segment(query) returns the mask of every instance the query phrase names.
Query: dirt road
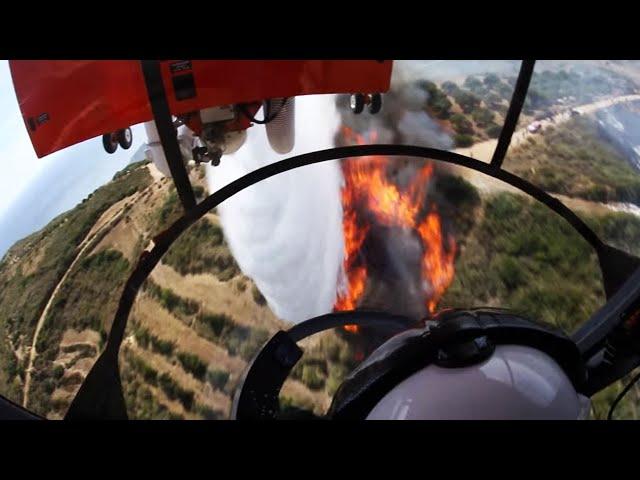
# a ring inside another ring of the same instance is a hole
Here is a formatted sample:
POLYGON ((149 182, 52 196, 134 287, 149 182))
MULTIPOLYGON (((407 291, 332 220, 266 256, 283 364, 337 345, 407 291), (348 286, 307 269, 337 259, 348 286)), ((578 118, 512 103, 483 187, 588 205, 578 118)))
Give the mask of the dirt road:
MULTIPOLYGON (((34 362, 37 355, 36 348, 40 332, 44 324, 50 309, 61 287, 64 283, 73 269, 88 247, 92 245, 92 240, 106 229, 110 229, 122 216, 124 212, 124 207, 122 207, 97 229, 91 229, 87 235, 78 246, 79 250, 76 256, 54 289, 41 314, 38 320, 29 352, 29 359, 27 368, 25 374, 25 381, 23 389, 23 408, 28 406, 31 377, 34 362)), ((141 194, 138 192, 132 196, 136 197, 141 194)), ((102 221, 100 218, 97 223, 102 221)))
MULTIPOLYGON (((490 162, 498 140, 492 139, 486 141, 477 143, 467 148, 460 148, 455 150, 455 152, 461 154, 486 162, 490 162)), ((601 109, 609 107, 616 104, 640 100, 640 95, 625 95, 583 105, 573 108, 581 114, 589 114, 601 109)), ((551 125, 558 125, 568 121, 571 117, 570 112, 562 112, 552 117, 552 120, 544 120, 540 121, 541 127, 540 131, 551 125)), ((537 133, 530 134, 525 127, 515 131, 511 140, 510 149, 524 141, 531 135, 537 135, 537 133)))
MULTIPOLYGON (((552 194, 572 210, 580 210, 594 212, 616 211, 630 213, 640 217, 640 208, 634 205, 621 203, 603 203, 590 201, 557 194, 552 194)), ((502 191, 520 194, 524 193, 510 185, 471 169, 460 167, 456 169, 462 177, 469 181, 482 193, 489 194, 502 191)), ((455 149, 455 152, 489 163, 497 144, 497 138, 475 144, 468 148, 455 149)), ((640 100, 640 95, 626 95, 579 106, 574 108, 583 115, 592 113, 600 109, 606 108, 616 104, 640 100)), ((550 120, 540 121, 542 133, 549 125, 558 125, 568 121, 571 117, 570 112, 564 112, 555 116, 550 120)), ((509 148, 519 145, 531 135, 539 135, 539 133, 529 133, 525 127, 515 131, 509 148)))

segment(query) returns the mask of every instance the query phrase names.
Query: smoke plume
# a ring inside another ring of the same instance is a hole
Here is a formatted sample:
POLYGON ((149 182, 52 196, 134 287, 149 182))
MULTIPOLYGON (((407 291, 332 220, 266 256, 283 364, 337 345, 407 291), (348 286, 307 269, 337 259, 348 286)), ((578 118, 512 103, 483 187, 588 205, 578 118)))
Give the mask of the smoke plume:
MULTIPOLYGON (((343 262, 344 246, 340 189, 344 182, 338 161, 305 167, 284 173, 248 188, 223 203, 218 209, 225 234, 233 254, 243 272, 253 279, 276 315, 287 321, 296 322, 331 311, 336 299, 336 288, 344 282, 343 262)), ((224 157, 219 167, 207 167, 207 177, 210 191, 214 191, 246 173, 289 156, 332 147, 341 123, 362 132, 376 130, 378 143, 407 143, 448 149, 453 145, 447 134, 423 111, 428 94, 416 84, 422 70, 395 63, 391 90, 383 96, 383 110, 375 116, 365 112, 356 116, 348 110, 348 96, 319 95, 298 97, 296 111, 296 145, 291 153, 279 156, 270 148, 263 125, 257 125, 249 129, 246 143, 237 153, 224 157)))

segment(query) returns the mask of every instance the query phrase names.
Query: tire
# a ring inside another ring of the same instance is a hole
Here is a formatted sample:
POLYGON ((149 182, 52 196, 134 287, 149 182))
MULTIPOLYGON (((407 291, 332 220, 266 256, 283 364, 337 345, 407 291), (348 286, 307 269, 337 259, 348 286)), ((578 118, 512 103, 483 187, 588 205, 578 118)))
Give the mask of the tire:
POLYGON ((117 150, 118 146, 118 142, 114 135, 112 133, 108 133, 103 135, 102 140, 103 146, 106 152, 110 154, 112 154, 117 150))
POLYGON ((364 107, 365 101, 364 95, 360 93, 356 93, 351 95, 350 100, 350 107, 354 114, 359 114, 363 111, 364 107))
POLYGON ((381 94, 379 93, 375 93, 371 95, 371 102, 368 107, 369 107, 369 112, 372 114, 377 114, 381 109, 382 105, 382 101, 381 94))
POLYGON ((117 133, 117 137, 119 145, 125 150, 130 148, 132 144, 132 133, 130 128, 126 128, 118 131, 117 133))

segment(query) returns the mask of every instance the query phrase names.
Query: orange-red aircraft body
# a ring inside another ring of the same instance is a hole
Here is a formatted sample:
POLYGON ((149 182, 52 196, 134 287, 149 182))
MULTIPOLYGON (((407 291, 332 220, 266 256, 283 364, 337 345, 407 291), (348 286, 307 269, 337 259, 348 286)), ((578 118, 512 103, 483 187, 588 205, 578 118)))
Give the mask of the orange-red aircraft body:
MULTIPOLYGON (((37 156, 41 157, 79 142, 153 119, 152 112, 141 64, 135 60, 11 60, 9 64, 19 105, 37 156)), ((215 106, 249 104, 272 98, 314 94, 369 92, 385 92, 389 89, 392 61, 360 60, 307 60, 215 61, 211 60, 175 61, 160 61, 164 87, 171 114, 177 116, 215 106)), ((247 119, 239 128, 251 126, 247 119)))

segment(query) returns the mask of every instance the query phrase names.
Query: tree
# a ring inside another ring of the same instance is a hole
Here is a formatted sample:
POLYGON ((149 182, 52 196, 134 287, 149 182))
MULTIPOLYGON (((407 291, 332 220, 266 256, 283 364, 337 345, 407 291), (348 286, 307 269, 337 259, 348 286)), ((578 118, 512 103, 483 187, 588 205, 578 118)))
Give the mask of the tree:
POLYGON ((486 97, 485 102, 489 107, 495 110, 496 110, 496 106, 497 107, 503 106, 502 105, 503 100, 501 96, 493 92, 492 92, 486 97))
POLYGON ((509 85, 509 84, 502 82, 499 83, 499 84, 495 86, 494 90, 503 98, 508 101, 509 101, 512 95, 514 88, 514 87, 509 85))
POLYGON ((227 384, 230 376, 230 372, 214 369, 207 371, 206 376, 207 381, 215 388, 222 391, 227 384))
POLYGON ((454 82, 450 81, 446 81, 442 83, 441 88, 445 93, 449 95, 453 95, 455 92, 459 90, 459 87, 454 82))
POLYGON ((463 86, 471 90, 479 89, 483 87, 482 83, 477 77, 473 76, 468 76, 465 80, 463 86))
POLYGON ((177 355, 180 362, 185 370, 189 372, 196 378, 202 380, 207 372, 207 364, 200 359, 197 355, 189 353, 183 352, 179 352, 177 355))
POLYGON ((267 304, 267 301, 258 288, 254 283, 251 290, 254 301, 259 305, 263 306, 267 304))
POLYGON ((500 83, 500 79, 495 73, 491 73, 487 75, 486 75, 483 81, 486 86, 491 89, 493 88, 500 83))
POLYGON ((457 113, 452 115, 450 120, 453 126, 457 133, 462 134, 473 134, 474 132, 473 126, 471 122, 462 114, 457 113))
POLYGON ((503 127, 495 123, 491 123, 486 129, 486 134, 491 138, 497 138, 499 137, 503 127))
POLYGON ((434 82, 427 80, 422 80, 417 82, 417 85, 422 89, 426 91, 430 94, 432 94, 436 89, 437 91, 437 86, 434 82))
POLYGON ((454 95, 455 101, 459 104, 462 109, 464 113, 471 113, 472 110, 480 105, 481 101, 477 96, 470 92, 461 90, 454 95))
POLYGON ((426 104, 436 117, 443 119, 449 118, 450 114, 450 109, 452 104, 449 100, 445 94, 436 88, 431 94, 426 104))
POLYGON ((493 122, 494 118, 494 113, 487 109, 479 107, 479 108, 474 109, 472 113, 472 117, 475 122, 479 127, 484 128, 488 126, 489 124, 493 122))
POLYGON ((525 103, 526 109, 530 112, 537 110, 541 110, 549 107, 553 102, 541 91, 534 87, 529 89, 525 103))
POLYGON ((301 379, 303 383, 313 390, 317 390, 323 388, 325 384, 325 377, 321 373, 319 368, 315 365, 304 365, 302 371, 302 375, 301 379))
POLYGON ((460 147, 462 148, 469 147, 474 143, 473 141, 473 137, 469 135, 463 134, 456 134, 454 137, 454 141, 456 145, 456 147, 460 147))

